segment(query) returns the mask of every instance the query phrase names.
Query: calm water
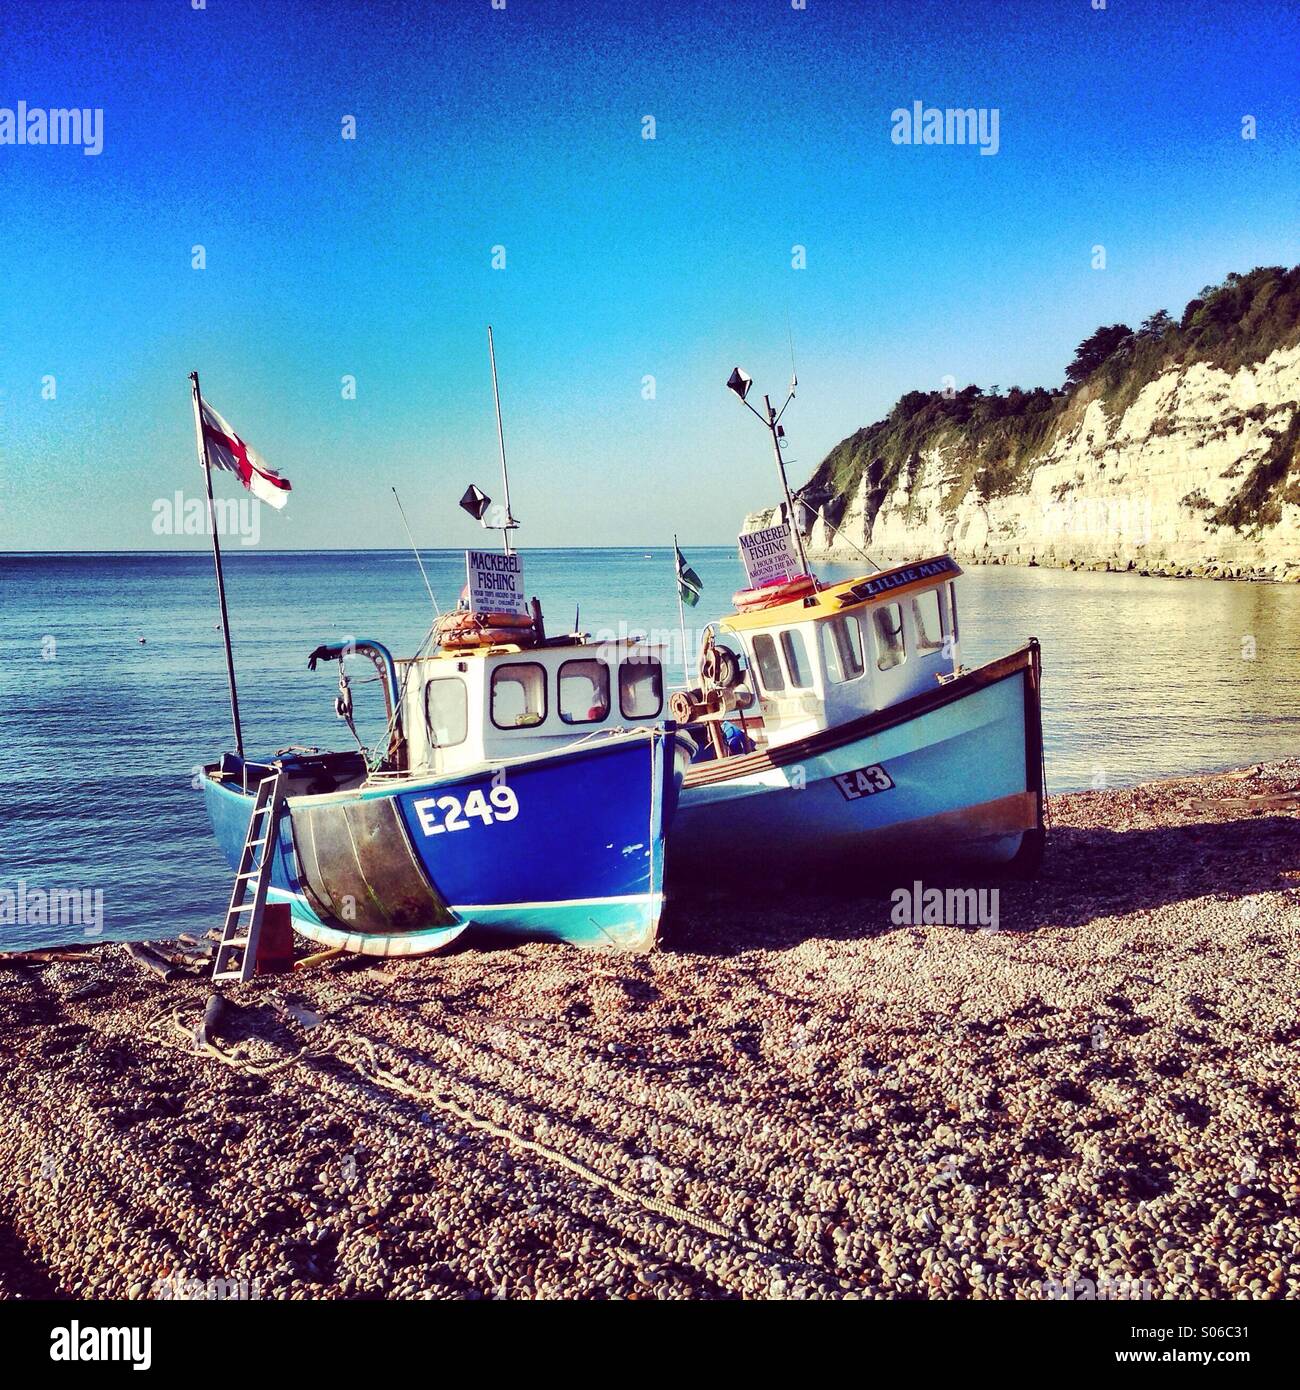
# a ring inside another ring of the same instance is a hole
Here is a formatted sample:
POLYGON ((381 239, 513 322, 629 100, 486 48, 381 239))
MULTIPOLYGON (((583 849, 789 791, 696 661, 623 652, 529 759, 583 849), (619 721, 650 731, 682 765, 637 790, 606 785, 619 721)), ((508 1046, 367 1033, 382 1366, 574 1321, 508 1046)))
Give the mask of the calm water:
MULTIPOLYGON (((220 925, 230 877, 210 838, 194 772, 232 742, 210 557, 196 555, 0 557, 0 888, 102 890, 104 936, 147 938, 220 925)), ((1295 752, 1300 741, 1300 587, 1164 580, 1007 568, 974 568, 958 583, 964 661, 972 666, 1037 635, 1043 643, 1045 724, 1049 780, 1053 791, 1092 785, 1099 776, 1112 786, 1197 770, 1216 769, 1295 752)), ((261 753, 293 744, 348 747, 347 729, 332 714, 338 667, 306 668, 306 653, 323 640, 373 636, 402 656, 414 651, 429 624, 429 604, 413 558, 403 553, 269 554, 234 548, 226 567, 246 744, 261 753)), ((670 551, 527 551, 528 590, 541 596, 552 632, 568 626, 580 601, 583 629, 665 630, 678 622, 670 551)), ((721 614, 742 577, 734 548, 688 552, 705 586, 695 625, 721 614)), ((453 602, 465 577, 461 552, 431 552, 424 557, 439 601, 453 602)), ((82 927, 0 926, 0 948, 83 939, 82 927)), ((376 690, 358 690, 358 709, 376 690)))

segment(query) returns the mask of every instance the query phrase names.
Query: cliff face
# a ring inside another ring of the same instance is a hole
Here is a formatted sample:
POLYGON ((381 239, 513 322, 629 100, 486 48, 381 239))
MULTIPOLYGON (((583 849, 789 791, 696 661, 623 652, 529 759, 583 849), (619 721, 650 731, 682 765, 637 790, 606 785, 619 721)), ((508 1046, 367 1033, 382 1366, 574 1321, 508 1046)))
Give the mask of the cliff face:
POLYGON ((1065 389, 988 395, 973 387, 958 393, 909 393, 887 418, 836 445, 804 490, 803 524, 812 556, 853 561, 855 543, 881 559, 948 551, 966 562, 1013 563, 1233 577, 1300 580, 1300 267, 1233 276, 1188 305, 1179 324, 1162 313, 1151 317, 1136 334, 1117 324, 1082 344, 1065 389))

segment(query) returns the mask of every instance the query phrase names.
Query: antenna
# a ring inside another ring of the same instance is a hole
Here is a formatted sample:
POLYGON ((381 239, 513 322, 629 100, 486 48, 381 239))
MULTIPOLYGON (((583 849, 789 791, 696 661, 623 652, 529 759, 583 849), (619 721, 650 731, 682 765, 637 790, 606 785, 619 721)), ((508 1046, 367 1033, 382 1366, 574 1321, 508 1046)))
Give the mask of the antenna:
POLYGON ((511 512, 507 466, 497 373, 495 359, 492 327, 489 325, 487 329, 500 455, 503 481, 505 520, 502 530, 505 555, 509 555, 511 551, 509 531, 515 524, 511 512))
POLYGON ((792 371, 790 392, 792 397, 797 386, 797 375, 793 342, 793 338, 788 305, 787 306, 787 327, 791 359, 792 371))
POLYGON ((401 515, 404 526, 436 615, 440 617, 440 610, 423 565, 419 551, 415 544, 406 515, 395 486, 391 488, 401 515))
POLYGON ((736 366, 727 382, 727 386, 770 432, 777 469, 783 491, 790 530, 804 575, 812 575, 798 523, 794 503, 787 479, 785 462, 782 450, 785 433, 779 422, 789 404, 795 397, 797 381, 792 379, 789 393, 779 411, 772 404, 769 396, 763 396, 764 409, 761 413, 746 399, 753 382, 749 374, 736 366))

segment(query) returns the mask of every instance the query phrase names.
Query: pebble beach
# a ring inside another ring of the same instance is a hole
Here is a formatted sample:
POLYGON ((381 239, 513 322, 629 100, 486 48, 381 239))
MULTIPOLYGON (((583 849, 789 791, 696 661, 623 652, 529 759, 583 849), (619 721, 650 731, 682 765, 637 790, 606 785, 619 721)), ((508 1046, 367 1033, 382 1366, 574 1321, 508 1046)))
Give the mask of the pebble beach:
POLYGON ((675 904, 667 943, 648 957, 603 956, 557 945, 468 945, 442 957, 392 962, 346 958, 225 990, 232 1007, 218 1035, 194 1037, 212 987, 197 953, 161 945, 178 967, 167 982, 115 945, 0 959, 0 1298, 394 1298, 1267 1299, 1300 1296, 1300 1166, 1295 1119, 1300 1026, 1300 760, 1209 776, 1052 797, 1044 871, 1034 883, 979 881, 998 893, 996 926, 902 923, 888 885, 852 894, 795 882, 748 899, 696 896, 675 904))

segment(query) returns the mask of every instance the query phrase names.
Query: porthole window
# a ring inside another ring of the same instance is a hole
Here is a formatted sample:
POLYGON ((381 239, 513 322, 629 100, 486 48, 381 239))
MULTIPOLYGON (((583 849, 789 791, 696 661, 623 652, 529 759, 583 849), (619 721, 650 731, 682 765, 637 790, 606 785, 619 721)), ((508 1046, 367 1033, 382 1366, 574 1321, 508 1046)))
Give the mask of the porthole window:
POLYGON ((940 612, 939 594, 937 589, 930 589, 917 594, 911 601, 918 650, 923 653, 941 650, 943 645, 940 612))
POLYGON ((821 636, 824 660, 829 681, 836 684, 858 679, 865 671, 861 632, 855 617, 848 615, 841 615, 824 622, 821 626, 821 636))
POLYGON ((771 636, 766 634, 758 634, 753 639, 753 651, 762 687, 769 694, 782 693, 785 689, 785 682, 775 642, 771 636))
POLYGON ((502 730, 532 727, 542 723, 546 716, 546 671, 539 663, 511 663, 497 667, 492 676, 491 687, 491 718, 494 725, 502 730))
POLYGON ((811 670, 802 633, 792 628, 781 633, 780 641, 791 686, 798 688, 808 688, 812 686, 811 670))
POLYGON ((426 726, 430 745, 439 748, 452 747, 465 741, 468 725, 468 699, 465 683, 458 675, 431 680, 426 684, 425 705, 426 726))

